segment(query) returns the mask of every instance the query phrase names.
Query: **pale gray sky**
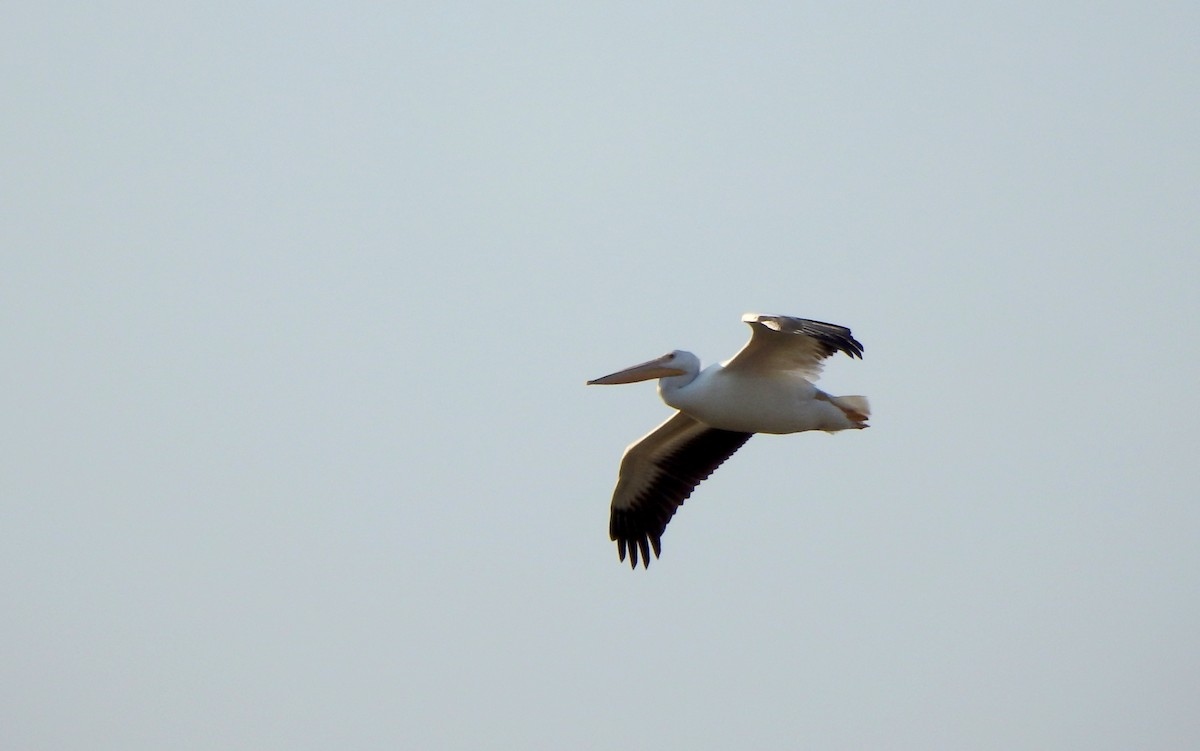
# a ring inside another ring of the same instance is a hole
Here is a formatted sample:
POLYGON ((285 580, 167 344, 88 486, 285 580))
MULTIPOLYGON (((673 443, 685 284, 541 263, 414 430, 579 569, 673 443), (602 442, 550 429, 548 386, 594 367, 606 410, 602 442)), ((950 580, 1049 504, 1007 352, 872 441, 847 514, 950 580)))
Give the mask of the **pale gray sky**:
POLYGON ((91 3, 19 4, 0 13, 5 111, 0 188, 3 452, 0 456, 0 745, 7 749, 743 748, 896 749, 1178 749, 1200 745, 1200 468, 1196 458, 1200 245, 1200 7, 1190 3, 644 4, 91 3), (870 431, 754 438, 681 508, 650 571, 629 572, 607 537, 608 501, 622 448, 669 414, 650 385, 586 389, 585 380, 678 347, 721 360, 743 344, 745 310, 811 317, 852 326, 866 360, 832 360, 821 386, 872 398, 870 431))

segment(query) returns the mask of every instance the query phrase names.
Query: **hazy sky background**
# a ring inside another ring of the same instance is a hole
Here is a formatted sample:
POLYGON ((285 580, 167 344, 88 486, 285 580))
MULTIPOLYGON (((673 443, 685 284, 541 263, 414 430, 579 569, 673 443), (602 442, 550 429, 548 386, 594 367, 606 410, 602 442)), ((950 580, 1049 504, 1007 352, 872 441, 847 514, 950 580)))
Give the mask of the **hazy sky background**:
POLYGON ((1193 3, 265 3, 90 3, 17 3, 0 12, 5 113, 0 188, 3 450, 0 454, 0 745, 7 749, 784 749, 1177 749, 1200 746, 1200 471, 1196 435, 1200 362, 1200 7, 1193 3), (608 503, 622 448, 669 414, 650 384, 588 389, 583 381, 679 347, 721 360, 742 346, 746 310, 845 323, 865 345, 865 361, 832 360, 821 386, 872 398, 870 431, 755 438, 690 498, 667 530, 662 560, 631 573, 607 538, 608 503))

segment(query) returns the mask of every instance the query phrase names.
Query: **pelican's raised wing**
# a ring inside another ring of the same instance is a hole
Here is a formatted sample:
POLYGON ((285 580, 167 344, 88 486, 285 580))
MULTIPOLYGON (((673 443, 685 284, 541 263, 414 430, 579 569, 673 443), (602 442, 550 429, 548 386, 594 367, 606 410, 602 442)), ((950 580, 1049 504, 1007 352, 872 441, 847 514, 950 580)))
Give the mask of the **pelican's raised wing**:
POLYGON ((821 373, 823 360, 840 351, 851 357, 862 357, 863 349, 861 343, 854 339, 849 328, 813 320, 784 316, 747 314, 741 319, 752 327, 752 338, 734 357, 722 364, 727 371, 750 372, 793 371, 810 380, 816 380, 821 373))
POLYGON ((710 428, 680 411, 628 448, 621 461, 618 482, 612 499, 610 521, 610 538, 616 542, 620 559, 624 561, 628 550, 632 568, 636 568, 640 555, 644 567, 648 567, 651 547, 656 558, 661 552, 661 537, 671 517, 698 484, 741 447, 754 434, 710 428))

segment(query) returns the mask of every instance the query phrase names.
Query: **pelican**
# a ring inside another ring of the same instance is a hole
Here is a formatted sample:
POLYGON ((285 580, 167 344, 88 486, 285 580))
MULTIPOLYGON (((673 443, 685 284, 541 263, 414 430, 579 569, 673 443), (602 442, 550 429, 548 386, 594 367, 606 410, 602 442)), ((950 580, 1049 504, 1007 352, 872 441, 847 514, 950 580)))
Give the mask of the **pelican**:
POLYGON ((823 361, 838 351, 861 359, 863 348, 846 327, 803 318, 747 313, 741 319, 753 329, 750 340, 732 359, 700 369, 700 360, 690 352, 676 350, 657 358, 587 382, 591 385, 625 384, 657 378, 660 397, 678 412, 625 450, 612 499, 609 532, 622 562, 628 554, 632 569, 638 567, 639 553, 644 569, 649 565, 651 548, 656 558, 661 554, 661 537, 671 517, 695 488, 756 433, 784 434, 815 430, 830 432, 868 427, 869 405, 865 396, 831 396, 813 385, 821 373, 823 361))

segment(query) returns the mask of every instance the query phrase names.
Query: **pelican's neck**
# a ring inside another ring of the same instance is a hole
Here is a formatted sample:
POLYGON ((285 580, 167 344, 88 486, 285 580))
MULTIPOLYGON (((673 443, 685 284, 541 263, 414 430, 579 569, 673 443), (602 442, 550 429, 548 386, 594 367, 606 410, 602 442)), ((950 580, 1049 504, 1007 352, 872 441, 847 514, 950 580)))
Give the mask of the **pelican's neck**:
POLYGON ((700 359, 690 352, 676 351, 676 357, 673 365, 685 371, 681 375, 663 377, 658 380, 658 389, 661 397, 669 406, 674 406, 674 396, 694 381, 700 373, 700 359))

